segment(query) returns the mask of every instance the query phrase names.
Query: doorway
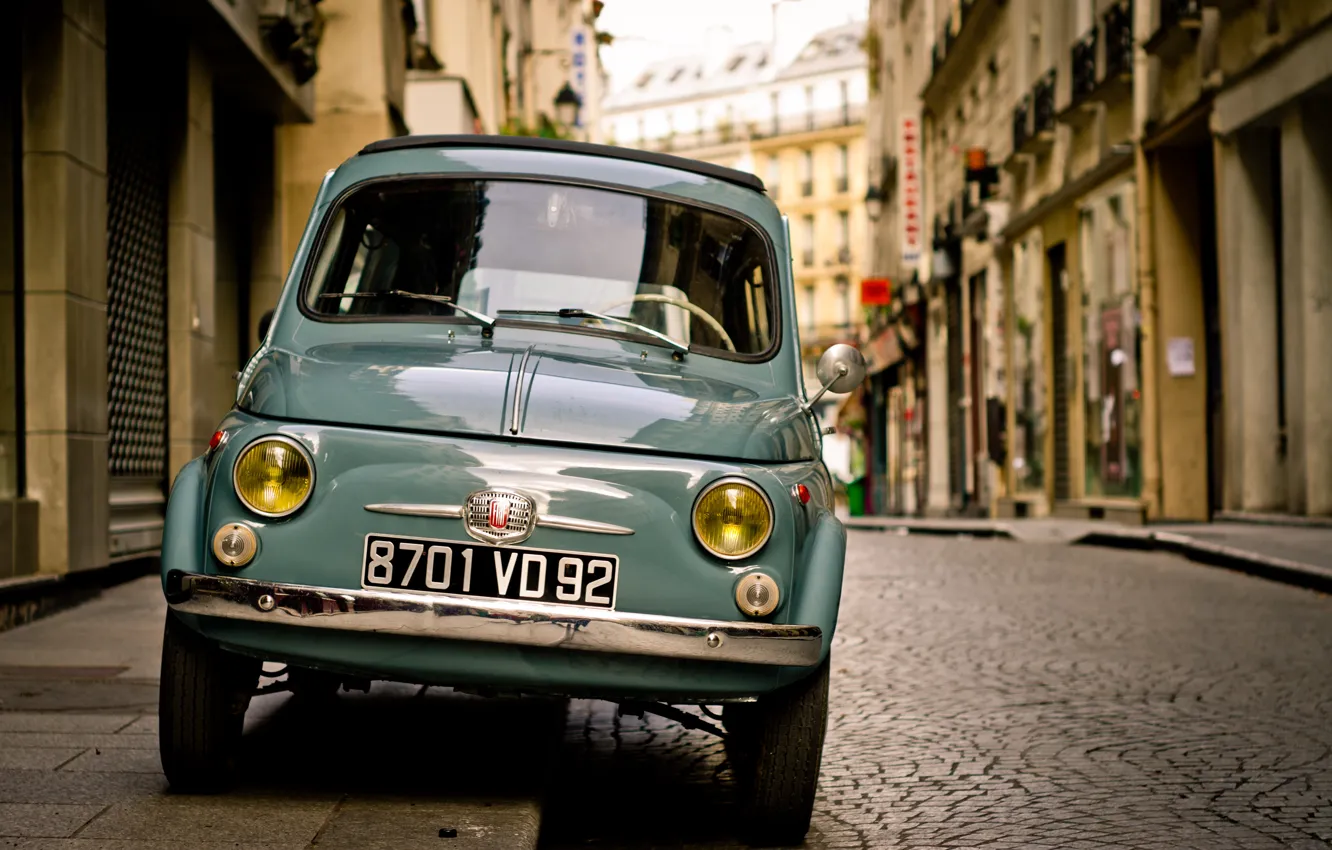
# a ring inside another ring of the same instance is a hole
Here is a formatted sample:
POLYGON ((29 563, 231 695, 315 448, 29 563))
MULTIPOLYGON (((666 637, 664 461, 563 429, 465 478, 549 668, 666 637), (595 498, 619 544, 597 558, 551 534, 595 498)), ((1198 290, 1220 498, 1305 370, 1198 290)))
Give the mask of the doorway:
POLYGON ((964 510, 968 505, 967 490, 966 412, 965 407, 966 387, 964 363, 964 326, 961 282, 957 276, 949 280, 946 290, 947 339, 947 393, 948 427, 949 493, 951 507, 956 513, 964 510))
POLYGON ((1198 164, 1197 183, 1200 264, 1205 333, 1204 343, 1207 375, 1206 398, 1207 411, 1206 436, 1208 450, 1207 493, 1209 517, 1223 509, 1224 489, 1224 392, 1218 262, 1214 159, 1212 144, 1202 144, 1195 147, 1193 153, 1198 164))
POLYGON ((1071 482, 1070 455, 1068 326, 1066 246, 1061 243, 1047 250, 1051 299, 1052 363, 1053 370, 1052 409, 1054 448, 1054 466, 1053 473, 1054 499, 1058 501, 1071 499, 1071 482))
POLYGON ((987 280, 987 272, 983 270, 969 278, 969 343, 970 349, 969 366, 968 405, 970 437, 968 444, 970 448, 971 496, 977 507, 984 505, 987 499, 986 474, 988 467, 986 452, 987 439, 984 413, 985 397, 984 392, 985 354, 985 316, 987 280))

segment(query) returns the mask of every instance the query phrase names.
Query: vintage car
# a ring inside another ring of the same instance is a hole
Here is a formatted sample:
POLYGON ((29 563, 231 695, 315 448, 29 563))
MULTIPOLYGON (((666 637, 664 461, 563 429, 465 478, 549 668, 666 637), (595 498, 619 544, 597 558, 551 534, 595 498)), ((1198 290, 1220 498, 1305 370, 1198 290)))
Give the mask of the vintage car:
POLYGON ((285 663, 296 693, 380 679, 451 687, 471 693, 590 697, 643 707, 724 736, 742 800, 741 827, 753 842, 799 841, 809 826, 826 727, 830 650, 838 615, 846 542, 811 405, 826 391, 847 392, 864 380, 864 362, 854 347, 835 344, 820 359, 818 395, 808 397, 803 383, 787 224, 754 175, 682 158, 608 146, 516 137, 408 136, 373 143, 326 175, 261 345, 238 376, 237 396, 204 454, 186 463, 171 488, 162 561, 166 616, 161 679, 160 753, 171 787, 188 792, 221 791, 232 777, 241 723, 265 661, 285 663))

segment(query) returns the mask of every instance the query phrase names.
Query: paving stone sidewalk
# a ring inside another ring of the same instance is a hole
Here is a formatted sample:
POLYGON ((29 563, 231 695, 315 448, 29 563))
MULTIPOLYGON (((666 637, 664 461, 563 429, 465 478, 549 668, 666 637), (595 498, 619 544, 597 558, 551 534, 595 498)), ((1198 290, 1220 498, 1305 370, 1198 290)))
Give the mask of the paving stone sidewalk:
POLYGON ((157 681, 164 607, 156 575, 115 587, 90 603, 0 634, 0 848, 7 850, 132 850, 274 848, 441 848, 440 829, 457 830, 448 848, 534 848, 539 828, 541 771, 513 771, 513 764, 541 764, 543 749, 555 740, 553 706, 483 701, 442 690, 376 683, 370 695, 343 693, 327 707, 305 707, 281 693, 257 698, 246 717, 241 783, 234 793, 218 796, 172 795, 161 772, 156 735, 157 681))

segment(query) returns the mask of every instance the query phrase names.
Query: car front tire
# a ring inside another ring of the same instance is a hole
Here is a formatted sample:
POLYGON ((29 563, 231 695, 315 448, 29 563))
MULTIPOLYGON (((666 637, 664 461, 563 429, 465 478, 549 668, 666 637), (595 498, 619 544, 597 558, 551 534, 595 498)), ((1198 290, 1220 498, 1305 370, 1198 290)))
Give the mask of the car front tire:
POLYGON ((728 739, 727 751, 740 785, 742 808, 741 818, 743 836, 750 845, 763 846, 800 844, 810 827, 828 718, 829 659, 825 659, 816 672, 800 681, 749 704, 728 705, 723 716, 728 739))
POLYGON ((214 793, 227 789, 234 781, 244 715, 259 678, 260 661, 226 652, 181 622, 174 613, 168 611, 164 631, 159 699, 159 748, 163 770, 173 791, 184 793, 214 793))

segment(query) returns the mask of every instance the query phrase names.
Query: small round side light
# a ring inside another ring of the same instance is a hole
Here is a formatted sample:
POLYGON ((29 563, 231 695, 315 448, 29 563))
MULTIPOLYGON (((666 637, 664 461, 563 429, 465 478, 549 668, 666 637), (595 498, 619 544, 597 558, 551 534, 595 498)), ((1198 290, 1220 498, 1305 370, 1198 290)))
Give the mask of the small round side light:
POLYGON ((251 561, 257 552, 257 538, 253 531, 247 526, 237 523, 230 523, 218 528, 213 539, 213 551, 216 558, 225 566, 233 568, 243 567, 251 561))
POLYGON ((209 443, 209 449, 212 450, 216 449, 224 440, 226 436, 225 432, 221 430, 217 430, 212 436, 209 443))
POLYGON ((798 499, 802 505, 806 505, 810 502, 811 494, 807 486, 803 484, 797 484, 795 488, 795 492, 798 499))
POLYGON ((752 617, 763 617, 769 615, 777 608, 780 601, 779 587, 773 578, 763 573, 750 573, 745 575, 737 582, 735 596, 737 607, 746 615, 752 617))

